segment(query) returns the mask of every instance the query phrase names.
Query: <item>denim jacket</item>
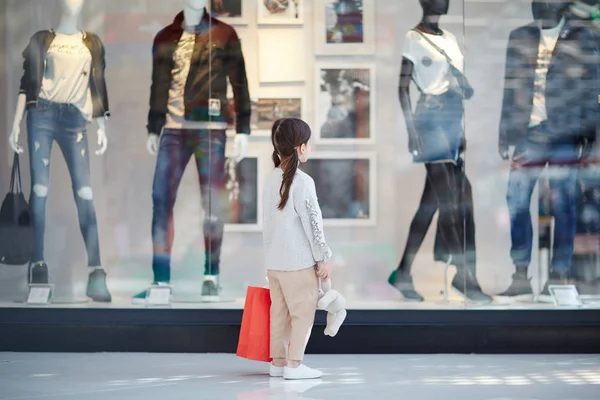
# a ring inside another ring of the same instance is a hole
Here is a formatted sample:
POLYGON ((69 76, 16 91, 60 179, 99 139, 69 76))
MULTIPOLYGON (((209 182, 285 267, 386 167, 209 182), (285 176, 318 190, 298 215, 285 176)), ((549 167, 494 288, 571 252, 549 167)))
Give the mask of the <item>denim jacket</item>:
MULTIPOLYGON (((20 94, 26 94, 27 108, 37 107, 39 95, 46 67, 46 57, 49 47, 57 34, 52 30, 44 30, 36 33, 32 36, 28 45, 22 54, 24 59, 23 66, 24 71, 20 85, 20 94)), ((98 36, 92 33, 87 32, 83 32, 83 42, 90 51, 92 58, 90 81, 91 94, 93 105, 93 118, 106 117, 110 116, 108 98, 105 77, 105 50, 102 42, 98 36)))
MULTIPOLYGON (((567 21, 560 34, 547 72, 545 97, 546 101, 548 140, 552 142, 578 142, 582 137, 594 142, 596 138, 599 113, 598 95, 600 87, 599 82, 600 68, 596 38, 590 29, 582 26, 577 27, 567 21)), ((500 126, 500 139, 511 145, 516 145, 527 136, 533 106, 535 73, 538 59, 538 50, 541 33, 536 24, 532 23, 511 32, 507 51, 503 102, 500 126)))
MULTIPOLYGON (((250 133, 251 104, 244 59, 239 38, 232 27, 210 16, 205 10, 202 20, 196 32, 196 40, 184 93, 185 119, 190 121, 209 122, 225 122, 232 123, 234 118, 230 113, 227 100, 227 78, 232 87, 235 101, 236 129, 238 133, 250 133), (221 108, 214 115, 209 112, 210 100, 219 100, 221 108)), ((184 16, 182 11, 176 17, 173 23, 159 32, 154 39, 152 81, 150 92, 150 106, 147 129, 149 133, 160 134, 165 124, 168 110, 169 92, 172 83, 173 57, 179 41, 183 33, 184 16)))

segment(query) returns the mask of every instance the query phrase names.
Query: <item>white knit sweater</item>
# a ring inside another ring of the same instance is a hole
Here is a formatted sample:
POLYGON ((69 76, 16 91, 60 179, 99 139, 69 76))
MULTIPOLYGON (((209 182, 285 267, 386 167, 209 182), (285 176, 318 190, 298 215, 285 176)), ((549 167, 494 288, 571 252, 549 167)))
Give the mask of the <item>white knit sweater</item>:
POLYGON ((267 178, 263 194, 263 239, 265 251, 266 268, 270 270, 287 271, 297 271, 313 267, 317 262, 326 261, 333 255, 325 240, 321 210, 319 206, 314 182, 312 178, 298 169, 291 186, 289 198, 287 203, 283 210, 277 210, 281 197, 279 193, 282 182, 283 170, 276 168, 267 178))

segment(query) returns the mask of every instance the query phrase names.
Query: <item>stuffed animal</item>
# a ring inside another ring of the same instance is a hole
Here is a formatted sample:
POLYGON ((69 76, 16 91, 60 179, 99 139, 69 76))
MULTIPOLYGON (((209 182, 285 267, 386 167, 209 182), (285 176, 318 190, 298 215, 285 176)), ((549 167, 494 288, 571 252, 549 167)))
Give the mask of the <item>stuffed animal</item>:
POLYGON ((347 315, 345 298, 337 291, 332 289, 331 279, 324 282, 319 279, 320 286, 318 308, 327 311, 327 325, 324 331, 325 335, 332 337, 336 336, 347 315))

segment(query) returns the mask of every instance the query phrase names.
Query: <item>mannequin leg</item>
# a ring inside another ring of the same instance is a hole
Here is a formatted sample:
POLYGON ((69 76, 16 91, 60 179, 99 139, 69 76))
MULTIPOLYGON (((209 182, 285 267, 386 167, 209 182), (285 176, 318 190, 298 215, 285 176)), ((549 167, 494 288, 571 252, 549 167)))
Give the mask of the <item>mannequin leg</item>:
POLYGON ((203 209, 205 213, 203 227, 205 250, 205 265, 204 272, 205 278, 202 290, 202 298, 206 301, 219 301, 219 283, 221 246, 223 238, 225 217, 225 208, 228 202, 225 187, 225 156, 226 132, 221 130, 200 130, 198 134, 195 156, 201 191, 203 209))
POLYGON ((460 188, 456 187, 457 177, 457 171, 453 163, 441 163, 439 164, 426 164, 428 174, 426 179, 430 180, 438 203, 439 210, 440 228, 439 233, 447 249, 453 257, 453 263, 458 270, 452 282, 452 286, 470 300, 481 302, 488 302, 492 300, 482 292, 475 278, 466 265, 464 242, 463 216, 461 210, 460 197, 460 188))
POLYGON ((205 276, 218 276, 220 271, 220 257, 225 217, 224 213, 227 205, 227 195, 225 189, 225 150, 226 136, 225 131, 217 130, 201 130, 197 149, 195 156, 202 196, 202 203, 205 214, 203 226, 205 245, 205 276))
POLYGON ((66 162, 71 178, 73 193, 77 209, 80 228, 87 252, 89 267, 101 267, 101 261, 97 222, 90 177, 88 139, 86 129, 86 121, 79 115, 75 115, 76 109, 71 116, 64 114, 61 120, 62 131, 56 135, 57 142, 66 162))
POLYGON ((153 241, 153 269, 155 282, 170 282, 170 258, 174 235, 173 216, 173 210, 179 185, 181 181, 184 171, 194 149, 187 144, 186 136, 190 131, 170 129, 165 129, 161 137, 154 178, 152 195, 153 203, 152 235, 153 241))
POLYGON ((28 149, 31 180, 31 189, 29 201, 30 210, 34 231, 34 243, 29 276, 29 283, 48 283, 48 270, 44 260, 45 216, 46 202, 48 194, 51 156, 55 130, 54 109, 48 105, 44 105, 37 108, 32 108, 27 112, 28 144, 28 149))
POLYGON ((404 252, 398 268, 398 272, 404 275, 410 275, 411 266, 418 251, 423 242, 430 225, 438 208, 431 181, 426 179, 424 188, 419 206, 410 225, 408 237, 404 252))

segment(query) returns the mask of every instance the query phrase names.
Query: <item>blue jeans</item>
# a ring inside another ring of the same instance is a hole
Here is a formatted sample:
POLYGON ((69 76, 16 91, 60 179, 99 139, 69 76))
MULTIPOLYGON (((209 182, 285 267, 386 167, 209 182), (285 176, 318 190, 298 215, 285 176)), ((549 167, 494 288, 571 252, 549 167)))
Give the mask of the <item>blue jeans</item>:
POLYGON ((533 190, 543 169, 547 164, 549 168, 549 187, 551 206, 551 213, 554 218, 554 233, 553 256, 551 270, 560 273, 570 271, 576 229, 577 211, 576 202, 578 149, 576 145, 569 143, 558 144, 554 143, 545 143, 528 138, 515 149, 513 160, 519 159, 518 166, 513 166, 510 173, 507 198, 511 221, 511 236, 512 240, 511 257, 518 270, 526 270, 530 263, 532 250, 533 232, 530 210, 530 203, 533 190))
POLYGON ((31 261, 35 262, 44 260, 45 211, 49 184, 51 155, 53 142, 56 141, 64 157, 71 177, 72 187, 78 214, 80 228, 86 247, 88 258, 88 266, 93 267, 101 266, 97 222, 90 179, 88 140, 86 128, 87 122, 80 112, 75 106, 68 104, 60 104, 40 99, 37 107, 29 109, 27 114, 28 144, 31 179, 30 209, 34 228, 34 248, 31 261))
POLYGON ((153 249, 153 269, 155 282, 170 282, 171 252, 174 237, 173 210, 179 185, 185 169, 191 157, 194 156, 199 178, 203 209, 205 213, 203 226, 205 249, 205 275, 218 275, 225 218, 224 214, 227 197, 225 190, 225 156, 226 134, 224 130, 193 130, 165 129, 160 138, 160 144, 153 184, 153 216, 152 227, 153 249))

